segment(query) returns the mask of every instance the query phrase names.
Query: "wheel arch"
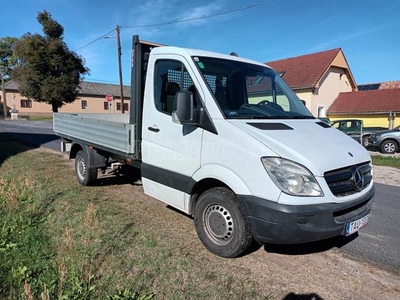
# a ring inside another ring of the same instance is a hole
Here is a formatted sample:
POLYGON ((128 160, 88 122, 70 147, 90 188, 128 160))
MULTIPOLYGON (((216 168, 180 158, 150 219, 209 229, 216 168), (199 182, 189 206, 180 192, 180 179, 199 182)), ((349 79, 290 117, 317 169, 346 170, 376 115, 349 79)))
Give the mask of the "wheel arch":
POLYGON ((392 136, 387 136, 389 137, 385 137, 380 141, 380 145, 381 145, 385 142, 389 140, 392 141, 400 148, 400 141, 396 138, 392 136))
POLYGON ((106 167, 106 164, 105 157, 97 152, 96 149, 90 147, 86 145, 79 143, 74 143, 71 147, 69 158, 71 159, 75 159, 77 154, 80 150, 84 151, 85 155, 88 159, 89 167, 92 168, 101 168, 106 167))
POLYGON ((191 196, 188 205, 188 210, 189 214, 193 215, 193 209, 197 200, 201 194, 210 189, 217 187, 225 187, 229 189, 237 195, 240 194, 250 194, 250 191, 242 179, 231 170, 228 169, 221 166, 212 166, 208 166, 199 170, 194 174, 193 179, 193 184, 188 186, 186 193, 191 196))
POLYGON ((76 154, 81 150, 84 150, 85 152, 85 154, 87 154, 85 150, 84 149, 85 147, 78 143, 73 143, 71 147, 71 149, 69 155, 69 159, 74 159, 76 158, 76 154))

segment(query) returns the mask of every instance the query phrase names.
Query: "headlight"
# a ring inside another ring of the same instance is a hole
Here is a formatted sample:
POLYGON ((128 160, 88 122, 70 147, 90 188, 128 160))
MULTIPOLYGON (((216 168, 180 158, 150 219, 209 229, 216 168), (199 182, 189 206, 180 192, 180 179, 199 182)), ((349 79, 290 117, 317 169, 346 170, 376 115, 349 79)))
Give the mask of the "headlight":
POLYGON ((284 192, 291 195, 300 196, 323 196, 323 193, 314 176, 303 166, 292 161, 280 158, 272 157, 262 157, 261 160, 267 172, 276 185, 284 192))

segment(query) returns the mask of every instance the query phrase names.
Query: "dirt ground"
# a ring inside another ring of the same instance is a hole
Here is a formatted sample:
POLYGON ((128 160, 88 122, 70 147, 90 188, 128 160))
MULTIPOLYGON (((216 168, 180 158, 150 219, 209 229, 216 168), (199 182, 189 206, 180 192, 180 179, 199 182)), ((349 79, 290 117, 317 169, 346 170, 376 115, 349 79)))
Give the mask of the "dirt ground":
MULTIPOLYGON (((113 192, 114 196, 127 203, 127 210, 135 209, 137 214, 139 209, 144 213, 152 216, 152 223, 160 230, 162 235, 171 239, 171 245, 178 243, 185 243, 184 247, 195 252, 199 255, 207 257, 210 266, 218 266, 219 271, 224 274, 229 274, 243 278, 247 278, 256 283, 269 299, 282 299, 286 300, 295 299, 400 299, 400 272, 396 274, 379 268, 365 261, 356 261, 347 257, 340 252, 339 248, 331 244, 320 244, 314 249, 280 247, 262 247, 243 257, 234 259, 223 259, 212 254, 205 249, 197 238, 192 219, 169 208, 163 203, 145 195, 140 184, 124 184, 118 186, 118 192, 112 185, 105 188, 113 192), (132 199, 139 204, 132 208, 132 199)), ((400 170, 393 168, 374 166, 375 182, 400 186, 400 170)))
POLYGON ((384 184, 389 185, 396 186, 400 187, 400 170, 395 168, 388 167, 382 166, 374 166, 373 171, 374 169, 374 180, 375 182, 384 184))

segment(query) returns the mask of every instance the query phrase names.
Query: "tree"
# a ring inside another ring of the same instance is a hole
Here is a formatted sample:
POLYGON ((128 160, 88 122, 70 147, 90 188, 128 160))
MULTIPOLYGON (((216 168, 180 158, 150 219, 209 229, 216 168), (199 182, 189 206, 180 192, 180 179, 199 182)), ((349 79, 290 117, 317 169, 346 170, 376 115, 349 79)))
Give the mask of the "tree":
POLYGON ((52 19, 51 15, 48 11, 43 11, 38 14, 37 20, 43 27, 44 36, 37 34, 26 33, 17 41, 14 48, 15 54, 21 61, 21 66, 16 68, 12 73, 12 79, 17 81, 21 95, 39 102, 46 102, 52 105, 53 112, 58 112, 58 108, 62 107, 64 104, 74 102, 78 94, 81 75, 87 74, 90 71, 84 65, 84 60, 74 52, 69 50, 63 39, 64 28, 59 23, 52 19))
POLYGON ((18 40, 18 38, 12 37, 3 37, 5 38, 0 38, 0 71, 2 75, 3 73, 4 81, 6 82, 10 80, 11 71, 18 65, 18 60, 15 56, 13 52, 13 47, 18 40))

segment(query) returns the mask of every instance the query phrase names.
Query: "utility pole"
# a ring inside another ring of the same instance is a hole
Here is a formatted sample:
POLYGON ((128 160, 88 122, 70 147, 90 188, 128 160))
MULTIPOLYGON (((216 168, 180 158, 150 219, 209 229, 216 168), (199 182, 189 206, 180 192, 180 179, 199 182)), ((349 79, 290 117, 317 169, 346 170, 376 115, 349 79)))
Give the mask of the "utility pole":
POLYGON ((5 119, 7 117, 7 113, 6 96, 4 84, 4 74, 3 69, 0 69, 1 78, 2 90, 2 95, 4 115, 5 119))
POLYGON ((122 56, 120 38, 120 28, 117 24, 116 29, 117 46, 118 58, 119 77, 120 85, 120 90, 121 108, 121 112, 125 114, 124 105, 123 84, 122 74, 121 57, 122 56))

